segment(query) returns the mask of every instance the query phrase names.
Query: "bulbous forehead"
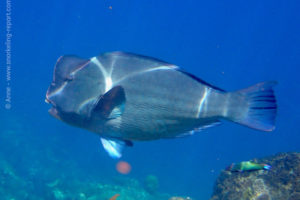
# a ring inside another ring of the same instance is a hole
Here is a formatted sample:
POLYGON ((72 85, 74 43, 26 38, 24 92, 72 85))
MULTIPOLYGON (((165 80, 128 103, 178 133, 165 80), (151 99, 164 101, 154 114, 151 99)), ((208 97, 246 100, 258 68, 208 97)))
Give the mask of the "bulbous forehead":
POLYGON ((78 113, 83 106, 92 101, 100 95, 104 93, 105 89, 105 79, 101 71, 98 66, 89 59, 83 59, 73 56, 64 56, 59 58, 54 69, 53 80, 51 84, 48 89, 46 96, 46 101, 54 106, 59 107, 61 111, 67 112, 71 112, 78 113))

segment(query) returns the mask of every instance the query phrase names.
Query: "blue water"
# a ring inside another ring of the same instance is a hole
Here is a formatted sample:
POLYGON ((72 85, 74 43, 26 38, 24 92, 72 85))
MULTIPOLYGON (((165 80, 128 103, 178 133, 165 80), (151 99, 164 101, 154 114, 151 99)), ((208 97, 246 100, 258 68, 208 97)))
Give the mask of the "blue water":
MULTIPOLYGON (((84 130, 72 127, 53 118, 46 111, 51 107, 44 102, 45 94, 52 79, 54 64, 59 56, 69 54, 76 55, 87 58, 111 51, 126 51, 155 57, 175 64, 187 71, 216 86, 229 91, 241 89, 262 81, 275 80, 279 83, 275 88, 279 108, 275 131, 269 133, 256 131, 233 123, 227 122, 220 126, 208 129, 187 138, 136 143, 133 148, 125 149, 123 159, 132 165, 132 172, 126 176, 140 180, 151 173, 158 177, 160 184, 159 191, 172 194, 191 196, 197 199, 209 199, 213 189, 213 184, 220 171, 231 163, 274 154, 279 152, 300 151, 300 111, 299 107, 300 91, 300 2, 296 0, 286 1, 273 0, 233 1, 194 1, 190 0, 180 1, 169 0, 159 1, 123 1, 119 0, 65 1, 12 1, 12 27, 13 33, 12 42, 11 109, 5 109, 6 84, 5 57, 5 12, 1 12, 1 71, 0 84, 1 122, 0 133, 10 129, 19 133, 15 137, 9 138, 9 142, 2 144, 0 150, 4 155, 0 159, 7 159, 17 168, 27 167, 28 163, 44 162, 45 158, 50 156, 59 163, 69 162, 63 168, 73 169, 73 162, 77 170, 73 176, 110 180, 114 176, 119 176, 114 165, 118 162, 110 158, 103 149, 97 136, 84 130), (16 146, 14 140, 20 141, 16 146), (15 149, 9 148, 14 144, 15 149)), ((52 168, 57 167, 56 174, 61 172, 58 164, 48 166, 52 168)), ((1 1, 1 10, 5 10, 5 1, 1 1)))

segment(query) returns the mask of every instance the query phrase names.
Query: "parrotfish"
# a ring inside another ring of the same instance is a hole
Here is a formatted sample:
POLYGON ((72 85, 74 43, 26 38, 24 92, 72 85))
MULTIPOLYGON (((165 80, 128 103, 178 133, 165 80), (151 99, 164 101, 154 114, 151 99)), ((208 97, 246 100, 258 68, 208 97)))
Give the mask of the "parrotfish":
POLYGON ((228 92, 210 84, 172 64, 150 57, 121 52, 110 52, 89 59, 85 59, 74 56, 63 56, 58 59, 54 71, 53 80, 46 93, 46 102, 53 106, 48 112, 56 118, 71 125, 85 129, 98 134, 105 149, 112 157, 119 158, 122 154, 122 150, 125 145, 132 146, 132 141, 139 141, 154 140, 164 138, 176 138, 190 135, 200 130, 217 125, 224 119, 262 131, 272 131, 275 127, 275 120, 277 107, 273 89, 275 81, 262 82, 250 87, 236 91, 228 92))
POLYGON ((227 169, 228 171, 237 172, 249 171, 264 170, 270 170, 271 168, 271 166, 267 164, 257 163, 249 161, 242 161, 244 162, 236 163, 232 163, 227 169))

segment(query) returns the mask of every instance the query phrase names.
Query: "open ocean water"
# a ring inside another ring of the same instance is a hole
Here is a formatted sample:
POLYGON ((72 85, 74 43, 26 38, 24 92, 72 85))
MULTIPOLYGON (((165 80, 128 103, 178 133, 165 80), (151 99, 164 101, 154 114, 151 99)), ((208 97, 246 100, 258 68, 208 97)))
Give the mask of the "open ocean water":
MULTIPOLYGON (((115 194, 121 194, 117 200, 129 199, 130 194, 126 191, 131 189, 151 191, 149 176, 153 178, 152 185, 155 195, 165 194, 167 199, 171 196, 189 196, 198 200, 208 200, 212 194, 214 182, 222 170, 232 163, 271 155, 281 152, 300 151, 300 77, 300 1, 295 0, 285 1, 276 0, 226 1, 165 0, 161 1, 146 0, 134 1, 115 0, 67 1, 26 1, 6 0, 0 2, 1 38, 0 49, 0 117, 0 199, 99 199, 96 194, 107 191, 104 200, 115 194), (47 89, 52 80, 54 65, 60 55, 77 55, 84 58, 89 58, 109 51, 122 51, 136 53, 161 59, 174 64, 208 82, 227 91, 242 89, 262 81, 273 80, 279 81, 275 88, 278 106, 275 132, 261 132, 229 122, 197 133, 190 137, 144 142, 135 142, 133 148, 125 148, 122 159, 131 165, 131 172, 125 176, 116 170, 118 160, 110 158, 104 150, 97 135, 82 129, 73 127, 55 119, 48 114, 49 105, 44 102, 47 89), (113 185, 119 186, 112 189, 113 185)), ((136 196, 136 200, 147 199, 143 196, 136 196)))

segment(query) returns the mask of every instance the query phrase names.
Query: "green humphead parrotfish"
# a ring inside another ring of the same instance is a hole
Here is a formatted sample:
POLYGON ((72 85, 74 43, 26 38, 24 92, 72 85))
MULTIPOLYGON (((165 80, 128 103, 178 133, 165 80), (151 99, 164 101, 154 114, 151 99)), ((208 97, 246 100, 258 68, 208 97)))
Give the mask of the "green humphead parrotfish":
POLYGON ((124 145, 132 146, 132 141, 138 141, 153 140, 165 138, 174 138, 191 135, 196 131, 219 124, 223 120, 229 120, 262 131, 272 131, 275 127, 275 120, 277 107, 273 89, 276 81, 262 82, 248 88, 232 92, 227 92, 204 81, 172 64, 150 57, 121 52, 110 52, 89 59, 85 59, 74 56, 63 56, 58 59, 54 71, 53 80, 48 89, 45 101, 53 106, 48 112, 56 118, 71 125, 85 129, 98 134, 105 149, 112 157, 119 158, 124 145))

